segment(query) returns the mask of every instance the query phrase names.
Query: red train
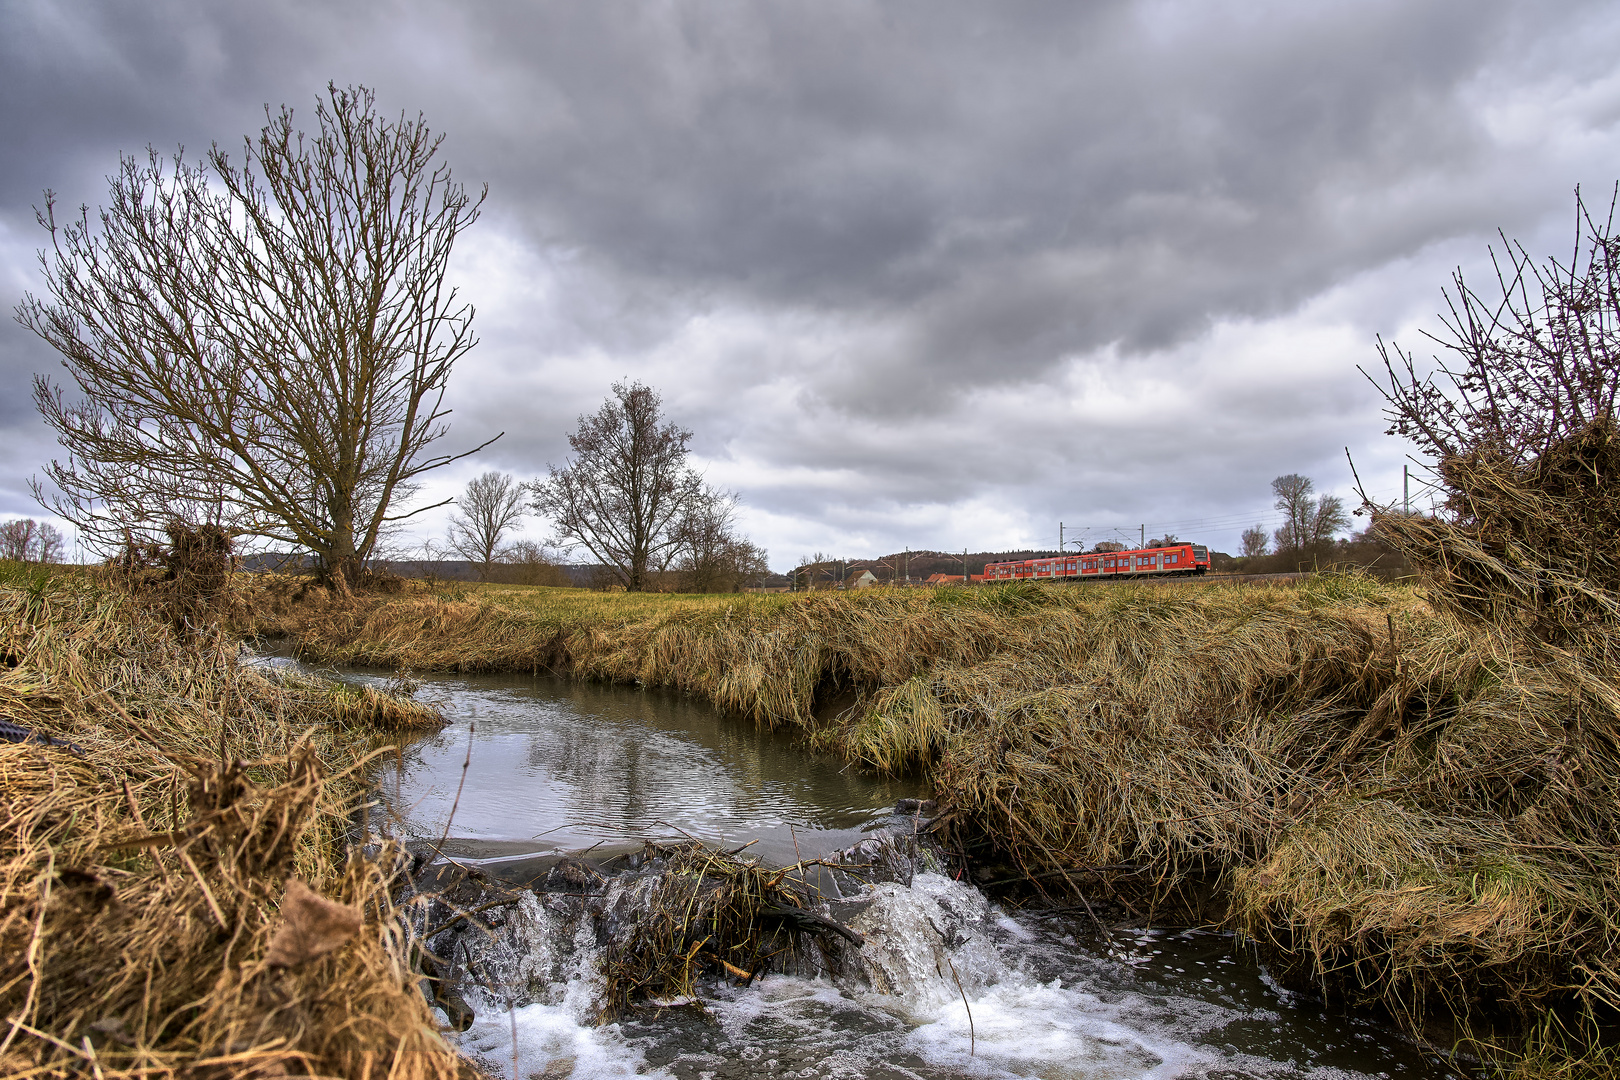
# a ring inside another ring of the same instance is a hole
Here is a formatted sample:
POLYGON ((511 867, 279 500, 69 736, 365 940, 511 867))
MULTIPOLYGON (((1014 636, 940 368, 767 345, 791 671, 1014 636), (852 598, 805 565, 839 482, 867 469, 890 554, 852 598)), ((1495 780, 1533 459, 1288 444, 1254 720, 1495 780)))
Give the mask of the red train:
POLYGON ((1208 547, 1178 542, 1172 546, 1104 553, 1078 553, 1055 557, 986 564, 984 571, 985 581, 1026 580, 1068 580, 1103 577, 1191 575, 1207 573, 1210 564, 1208 547))

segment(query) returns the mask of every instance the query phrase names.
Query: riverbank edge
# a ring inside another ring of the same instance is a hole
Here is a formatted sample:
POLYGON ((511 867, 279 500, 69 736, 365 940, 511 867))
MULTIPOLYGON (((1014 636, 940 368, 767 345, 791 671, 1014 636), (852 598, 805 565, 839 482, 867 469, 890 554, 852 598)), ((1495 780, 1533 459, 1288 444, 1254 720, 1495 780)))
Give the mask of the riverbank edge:
POLYGON ((478 1075, 442 1038, 417 984, 407 924, 392 900, 398 868, 389 849, 367 859, 349 846, 349 820, 366 791, 358 772, 397 732, 440 726, 432 709, 385 693, 239 663, 238 638, 214 629, 180 631, 154 606, 82 573, 0 563, 0 718, 12 726, 0 750, 0 997, 9 1025, 0 1035, 0 1071, 18 1076, 273 1077, 300 1073, 469 1080, 478 1075))
MULTIPOLYGON (((1289 977, 1354 1002, 1385 1009, 1411 1032, 1507 1030, 1521 1070, 1613 1075, 1612 1059, 1600 1051, 1605 972, 1582 971, 1581 952, 1613 943, 1617 897, 1594 875, 1570 870, 1590 851, 1527 859, 1507 804, 1496 822, 1457 823, 1472 786, 1434 751, 1449 735, 1474 758, 1505 705, 1539 709, 1580 681, 1560 659, 1433 612, 1418 590, 1351 575, 1323 575, 1291 587, 1254 589, 1216 582, 1178 589, 1031 585, 801 597, 787 603, 671 604, 665 614, 615 620, 598 594, 587 616, 557 617, 566 590, 550 590, 551 614, 540 617, 515 594, 463 589, 267 606, 255 629, 291 637, 306 660, 421 670, 527 671, 681 691, 773 728, 787 727, 849 760, 889 771, 926 770, 954 814, 960 849, 1032 893, 1081 892, 1136 912, 1195 911, 1237 931, 1289 977), (1102 749, 1076 753, 1075 717, 1102 749), (1467 712, 1496 712, 1470 730, 1467 712)), ((1511 773, 1537 738, 1517 730, 1518 745, 1476 771, 1511 773)))

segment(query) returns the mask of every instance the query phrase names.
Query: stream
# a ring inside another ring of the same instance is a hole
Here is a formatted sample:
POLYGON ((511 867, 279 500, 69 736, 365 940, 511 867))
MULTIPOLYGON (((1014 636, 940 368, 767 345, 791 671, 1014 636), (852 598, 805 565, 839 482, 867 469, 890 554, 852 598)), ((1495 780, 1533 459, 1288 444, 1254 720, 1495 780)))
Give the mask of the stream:
MULTIPOLYGON (((747 986, 707 986, 700 1002, 672 1000, 600 1026, 601 949, 593 935, 533 898, 491 915, 484 984, 466 993, 472 1023, 454 1039, 494 1075, 552 1080, 639 1076, 704 1080, 758 1076, 863 1080, 1041 1077, 1053 1080, 1126 1078, 1436 1078, 1462 1075, 1461 1064, 1411 1042, 1387 1025, 1284 990, 1226 933, 1200 929, 1098 929, 1084 914, 1006 911, 924 858, 903 876, 844 897, 869 976, 855 982, 824 971, 766 975, 747 986)), ((857 845, 905 820, 893 814, 898 800, 927 798, 923 782, 879 778, 678 695, 525 676, 430 676, 416 693, 452 721, 441 732, 406 744, 375 774, 389 827, 401 838, 491 873, 542 856, 693 838, 785 865, 857 845)), ((382 682, 381 675, 347 671, 343 679, 382 682)))

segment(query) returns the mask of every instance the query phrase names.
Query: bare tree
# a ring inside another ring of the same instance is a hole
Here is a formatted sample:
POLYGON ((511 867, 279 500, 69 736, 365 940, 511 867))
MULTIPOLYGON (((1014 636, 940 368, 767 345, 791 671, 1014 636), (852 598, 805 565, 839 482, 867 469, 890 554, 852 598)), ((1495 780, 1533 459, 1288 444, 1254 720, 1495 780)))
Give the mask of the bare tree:
POLYGON ((1317 547, 1331 543, 1335 534, 1348 528, 1350 521, 1344 509, 1343 500, 1337 496, 1323 494, 1318 496, 1315 504, 1311 509, 1308 532, 1306 538, 1306 547, 1317 547))
POLYGON ((0 559, 28 562, 51 563, 59 561, 63 551, 64 539, 60 531, 47 522, 38 522, 31 518, 12 519, 0 525, 0 559))
POLYGON ((1175 534, 1167 533, 1161 537, 1148 540, 1145 546, 1147 548, 1152 548, 1169 547, 1181 543, 1175 534))
POLYGON ((28 561, 34 547, 37 524, 32 518, 16 519, 0 524, 0 559, 22 562, 28 561))
POLYGON ((39 523, 32 560, 41 563, 60 563, 64 551, 65 539, 62 533, 49 523, 39 523))
POLYGON ((488 471, 470 481, 458 503, 461 513, 450 518, 448 545, 451 550, 473 564, 482 581, 490 581, 505 536, 527 512, 525 487, 509 474, 488 471))
POLYGON ((1255 557, 1265 555, 1268 549, 1270 538, 1268 533, 1261 525, 1257 524, 1241 533, 1241 554, 1245 557, 1255 557))
POLYGON ((1274 536, 1278 553, 1298 550, 1308 543, 1311 530, 1311 522, 1313 481, 1299 474, 1287 474, 1274 479, 1271 486, 1276 497, 1275 508, 1283 513, 1285 519, 1274 536))
POLYGON ((735 592, 758 583, 769 572, 764 551, 736 534, 734 516, 739 499, 735 493, 705 488, 692 503, 677 530, 678 552, 674 565, 681 589, 691 592, 735 592))
POLYGON ((645 591, 651 583, 651 576, 669 567, 681 544, 681 526, 704 491, 700 476, 684 466, 692 433, 672 423, 662 423, 660 394, 642 383, 614 383, 611 396, 596 414, 579 417, 577 430, 567 438, 575 457, 561 468, 548 464, 549 475, 530 484, 533 510, 555 522, 560 539, 586 548, 627 591, 645 591))
POLYGON ((1296 552, 1326 544, 1332 540, 1335 533, 1348 527, 1349 522, 1340 497, 1324 494, 1312 499, 1314 484, 1310 479, 1298 474, 1289 474, 1273 479, 1272 490, 1277 497, 1275 508, 1284 513, 1284 521, 1274 535, 1277 553, 1296 552))
POLYGON ((35 403, 70 455, 44 470, 60 496, 36 482, 35 495, 58 515, 74 523, 93 550, 122 546, 130 534, 153 539, 172 519, 207 523, 312 551, 320 568, 340 584, 354 575, 390 524, 428 508, 399 511, 423 473, 462 457, 428 449, 447 433, 442 396, 454 362, 473 346, 472 310, 445 281, 453 241, 477 217, 482 198, 469 195, 435 157, 442 140, 420 119, 381 117, 370 90, 330 88, 314 112, 318 130, 306 137, 284 106, 246 146, 240 167, 216 143, 199 166, 148 151, 147 162, 124 158, 94 231, 87 210, 60 226, 51 192, 39 217, 53 244, 40 257, 50 301, 26 296, 16 317, 61 353, 76 393, 71 397, 44 376, 35 380, 35 403))

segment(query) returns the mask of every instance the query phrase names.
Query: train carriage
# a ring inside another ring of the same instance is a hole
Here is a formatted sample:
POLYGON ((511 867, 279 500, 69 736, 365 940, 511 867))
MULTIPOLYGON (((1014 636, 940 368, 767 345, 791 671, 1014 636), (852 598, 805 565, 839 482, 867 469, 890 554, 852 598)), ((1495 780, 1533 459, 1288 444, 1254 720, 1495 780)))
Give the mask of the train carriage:
POLYGON ((1209 570, 1209 549, 1202 545, 1183 543, 1168 546, 1115 552, 1098 552, 987 564, 984 573, 985 581, 1036 580, 1082 580, 1092 578, 1199 575, 1209 570))

